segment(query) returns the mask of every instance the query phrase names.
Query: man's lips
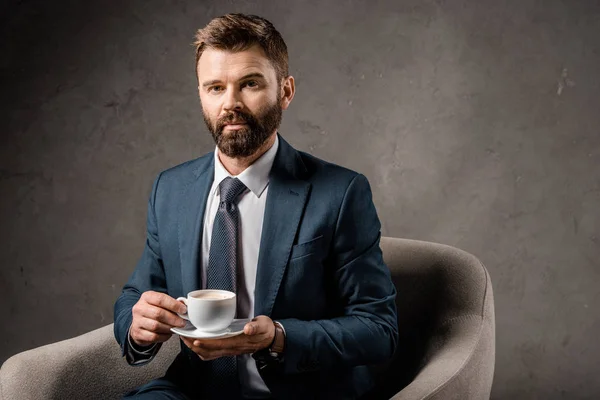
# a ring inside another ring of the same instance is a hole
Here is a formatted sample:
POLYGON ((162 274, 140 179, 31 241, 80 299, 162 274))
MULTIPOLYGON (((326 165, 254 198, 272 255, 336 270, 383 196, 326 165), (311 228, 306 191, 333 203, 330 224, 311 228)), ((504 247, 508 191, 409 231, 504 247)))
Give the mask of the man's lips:
POLYGON ((223 126, 226 127, 228 127, 233 129, 234 128, 241 128, 245 126, 247 124, 244 122, 238 122, 236 123, 227 123, 223 126))

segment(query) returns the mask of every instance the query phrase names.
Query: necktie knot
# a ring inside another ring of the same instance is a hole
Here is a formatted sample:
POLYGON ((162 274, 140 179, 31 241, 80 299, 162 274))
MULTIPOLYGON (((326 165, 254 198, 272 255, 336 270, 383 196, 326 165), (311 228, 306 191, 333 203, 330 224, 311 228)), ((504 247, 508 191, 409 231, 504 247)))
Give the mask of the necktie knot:
POLYGON ((230 177, 226 177, 219 185, 220 191, 220 196, 221 202, 224 202, 228 204, 232 204, 236 203, 239 195, 245 191, 246 187, 239 179, 230 177))

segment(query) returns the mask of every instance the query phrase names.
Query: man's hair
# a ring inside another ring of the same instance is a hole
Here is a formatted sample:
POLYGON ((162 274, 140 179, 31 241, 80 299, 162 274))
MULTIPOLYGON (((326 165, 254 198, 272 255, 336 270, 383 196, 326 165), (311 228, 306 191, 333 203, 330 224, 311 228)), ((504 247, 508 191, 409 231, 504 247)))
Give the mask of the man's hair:
POLYGON ((256 15, 247 15, 239 13, 231 13, 213 19, 203 28, 198 30, 195 37, 196 57, 196 72, 198 66, 198 62, 205 49, 210 48, 235 52, 243 51, 257 44, 261 47, 276 71, 278 82, 289 75, 288 68, 288 56, 287 47, 281 35, 269 21, 256 15))

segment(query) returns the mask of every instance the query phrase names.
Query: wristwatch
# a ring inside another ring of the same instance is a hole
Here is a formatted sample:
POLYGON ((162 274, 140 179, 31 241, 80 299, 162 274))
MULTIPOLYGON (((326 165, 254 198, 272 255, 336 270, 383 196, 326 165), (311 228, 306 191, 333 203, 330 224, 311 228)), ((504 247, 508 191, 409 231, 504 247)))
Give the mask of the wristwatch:
POLYGON ((285 330, 280 322, 274 320, 275 330, 275 335, 273 341, 270 346, 264 349, 255 352, 251 355, 258 363, 259 369, 263 369, 267 366, 283 362, 283 354, 285 343, 285 330))
POLYGON ((282 325, 278 321, 274 321, 275 329, 275 334, 273 342, 269 348, 269 352, 272 357, 277 358, 283 358, 283 352, 285 344, 285 331, 282 325))

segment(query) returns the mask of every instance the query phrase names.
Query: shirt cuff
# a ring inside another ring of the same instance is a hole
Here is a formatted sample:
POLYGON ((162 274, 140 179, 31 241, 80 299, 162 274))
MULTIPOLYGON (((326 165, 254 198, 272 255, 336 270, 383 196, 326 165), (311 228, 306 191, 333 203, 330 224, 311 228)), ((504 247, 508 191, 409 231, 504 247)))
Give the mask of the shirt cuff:
POLYGON ((128 343, 133 352, 142 355, 147 355, 152 353, 157 344, 158 343, 155 343, 149 346, 140 346, 134 343, 131 339, 131 337, 128 330, 128 343))
POLYGON ((273 321, 276 323, 280 326, 284 334, 284 338, 286 337, 286 333, 285 328, 282 323, 281 323, 278 321, 273 321))
POLYGON ((159 345, 157 342, 148 347, 141 347, 135 344, 131 339, 131 337, 128 330, 127 338, 126 353, 126 358, 129 364, 134 366, 146 364, 152 360, 158 351, 159 345))

